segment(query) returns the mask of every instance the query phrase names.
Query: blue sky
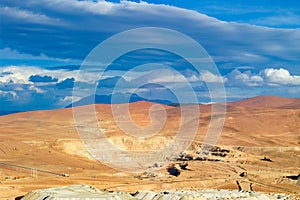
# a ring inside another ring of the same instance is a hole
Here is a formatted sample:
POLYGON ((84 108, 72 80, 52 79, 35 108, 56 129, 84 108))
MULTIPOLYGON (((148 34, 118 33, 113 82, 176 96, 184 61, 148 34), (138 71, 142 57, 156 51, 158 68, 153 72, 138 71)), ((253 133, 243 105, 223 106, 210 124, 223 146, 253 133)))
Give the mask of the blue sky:
MULTIPOLYGON (((274 95, 290 97, 300 97, 300 5, 299 1, 265 0, 233 0, 223 1, 219 0, 205 1, 194 0, 188 1, 179 0, 139 1, 117 1, 33 0, 1 0, 0 8, 0 111, 19 110, 54 109, 64 107, 70 104, 72 99, 72 85, 77 82, 82 88, 92 84, 98 77, 92 70, 84 72, 87 78, 80 80, 76 77, 79 66, 92 49, 106 39, 120 32, 134 28, 147 27, 159 27, 172 29, 183 33, 192 38, 202 45, 215 62, 221 74, 214 74, 205 70, 201 76, 209 77, 211 82, 224 82, 228 101, 236 100, 259 95, 274 95)), ((119 77, 132 66, 149 62, 162 63, 167 63, 192 80, 200 102, 205 102, 209 101, 205 87, 201 78, 190 78, 195 74, 187 70, 189 64, 174 55, 158 51, 140 51, 125 55, 118 60, 112 68, 102 79, 112 80, 119 77)), ((170 85, 180 87, 175 74, 165 69, 153 72, 149 71, 143 71, 143 77, 151 83, 158 83, 162 80, 170 85), (153 74, 159 74, 159 80, 153 74)), ((140 94, 159 94, 162 99, 165 93, 158 87, 144 87, 140 94)), ((114 82, 106 81, 107 85, 97 89, 97 93, 110 94, 114 82)), ((129 77, 126 81, 129 85, 126 92, 133 91, 134 81, 129 77)))

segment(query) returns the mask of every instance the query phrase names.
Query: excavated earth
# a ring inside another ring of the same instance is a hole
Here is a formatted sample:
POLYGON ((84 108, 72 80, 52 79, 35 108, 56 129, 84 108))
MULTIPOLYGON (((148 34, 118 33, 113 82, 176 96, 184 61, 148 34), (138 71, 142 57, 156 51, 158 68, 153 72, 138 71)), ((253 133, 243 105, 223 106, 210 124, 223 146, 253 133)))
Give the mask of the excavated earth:
MULTIPOLYGON (((200 197, 206 191, 211 190, 215 192, 228 190, 233 196, 237 194, 254 196, 263 193, 270 199, 279 198, 299 199, 300 187, 300 99, 290 99, 275 97, 257 97, 227 104, 227 112, 222 133, 216 144, 203 152, 201 146, 210 123, 211 117, 211 105, 200 105, 201 116, 197 133, 190 148, 182 152, 178 152, 178 156, 170 161, 168 165, 160 168, 154 167, 138 173, 122 172, 105 165, 94 159, 86 150, 77 133, 71 109, 64 109, 48 111, 38 111, 14 114, 0 117, 0 199, 20 199, 30 191, 63 186, 83 184, 95 187, 104 192, 126 192, 142 196, 145 192, 150 195, 169 194, 180 196, 181 193, 189 192, 200 197)), ((160 132, 146 140, 139 140, 125 133, 117 126, 112 114, 110 105, 95 105, 96 113, 100 127, 105 133, 110 142, 122 149, 133 151, 155 150, 163 148, 175 137, 181 121, 180 107, 162 106, 167 114, 166 123, 160 132)), ((133 121, 140 126, 145 126, 151 122, 148 112, 153 103, 145 102, 130 103, 130 114, 133 121)), ((193 109, 188 110, 190 116, 193 116, 193 109)), ((159 109, 155 111, 159 116, 161 111, 159 109)), ((80 107, 84 113, 86 106, 80 107)), ((90 129, 87 122, 85 129, 90 129)))

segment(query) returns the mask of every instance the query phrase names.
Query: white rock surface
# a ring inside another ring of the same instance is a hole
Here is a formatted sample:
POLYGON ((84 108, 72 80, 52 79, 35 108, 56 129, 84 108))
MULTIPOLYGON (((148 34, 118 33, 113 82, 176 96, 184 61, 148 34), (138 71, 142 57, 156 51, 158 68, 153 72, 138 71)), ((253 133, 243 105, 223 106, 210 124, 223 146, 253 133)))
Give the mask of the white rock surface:
POLYGON ((25 195, 22 199, 23 200, 132 200, 136 199, 129 194, 127 193, 119 193, 115 192, 113 193, 103 192, 92 186, 84 185, 73 185, 69 186, 66 186, 62 187, 45 189, 32 191, 25 195))
POLYGON ((245 191, 229 190, 212 190, 190 191, 171 191, 159 192, 159 193, 151 191, 139 191, 134 194, 119 192, 107 192, 101 191, 93 186, 83 185, 74 185, 70 186, 66 186, 62 187, 45 189, 41 190, 37 190, 30 192, 21 199, 24 200, 88 200, 152 200, 227 200, 231 199, 264 200, 284 200, 289 198, 283 195, 271 194, 273 195, 245 191))

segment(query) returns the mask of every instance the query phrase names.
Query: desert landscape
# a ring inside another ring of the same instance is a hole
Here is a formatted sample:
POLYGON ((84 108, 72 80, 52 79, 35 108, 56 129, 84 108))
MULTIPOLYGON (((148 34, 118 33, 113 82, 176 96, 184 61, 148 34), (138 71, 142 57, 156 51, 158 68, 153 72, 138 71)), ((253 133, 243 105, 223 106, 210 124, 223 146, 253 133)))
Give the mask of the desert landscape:
POLYGON ((266 0, 225 1, 221 0, 206 1, 202 0, 59 0, 1 0, 0 7, 0 200, 206 200, 300 200, 300 16, 300 1, 266 0))
MULTIPOLYGON (((33 190, 64 186, 83 184, 93 186, 102 191, 127 192, 134 193, 144 190, 158 192, 174 190, 181 191, 192 191, 212 189, 221 190, 238 190, 287 195, 291 199, 300 198, 300 98, 285 98, 270 96, 261 96, 234 102, 227 103, 227 112, 223 130, 217 143, 206 152, 199 154, 204 137, 211 119, 211 105, 200 105, 201 116, 198 131, 190 148, 183 152, 166 166, 157 169, 153 167, 139 173, 122 172, 105 165, 92 158, 86 150, 77 133, 72 114, 72 108, 11 114, 0 117, 0 199, 19 199, 27 193, 33 190)), ((180 107, 161 105, 165 108, 167 115, 167 122, 161 131, 150 139, 140 142, 122 132, 115 123, 111 111, 110 105, 95 105, 98 120, 110 141, 117 146, 125 150, 162 149, 175 135, 180 123, 180 107)), ((141 126, 146 126, 149 122, 148 110, 154 103, 143 101, 129 104, 131 119, 141 126)))

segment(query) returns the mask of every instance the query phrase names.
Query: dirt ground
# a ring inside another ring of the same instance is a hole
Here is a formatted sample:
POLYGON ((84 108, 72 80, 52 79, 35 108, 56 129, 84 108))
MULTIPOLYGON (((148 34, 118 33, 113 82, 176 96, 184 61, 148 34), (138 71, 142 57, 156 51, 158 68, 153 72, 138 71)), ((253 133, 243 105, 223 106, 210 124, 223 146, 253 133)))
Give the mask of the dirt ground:
MULTIPOLYGON (((69 178, 43 172, 0 164, 0 199, 14 199, 32 190, 74 184, 83 184, 92 185, 105 190, 134 192, 138 190, 151 190, 155 191, 172 190, 229 189, 239 189, 270 193, 283 193, 297 196, 300 191, 300 108, 299 100, 281 99, 264 98, 228 104, 226 118, 222 133, 215 147, 203 157, 197 155, 211 119, 210 105, 200 106, 201 114, 198 131, 192 146, 179 157, 168 165, 158 170, 149 169, 139 173, 122 172, 105 165, 93 159, 87 152, 78 136, 71 109, 63 109, 51 111, 39 111, 15 114, 0 117, 0 162, 14 164, 60 174, 70 174, 69 178), (172 169, 180 173, 175 176, 172 169)), ((113 143, 121 148, 129 150, 160 149, 170 141, 175 136, 181 120, 179 107, 164 106, 167 114, 167 122, 160 132, 149 140, 140 143, 123 133, 115 123, 109 105, 96 105, 97 116, 101 127, 113 143)), ((147 112, 153 104, 146 102, 139 102, 130 104, 131 119, 141 126, 145 126, 152 121, 147 112)))

